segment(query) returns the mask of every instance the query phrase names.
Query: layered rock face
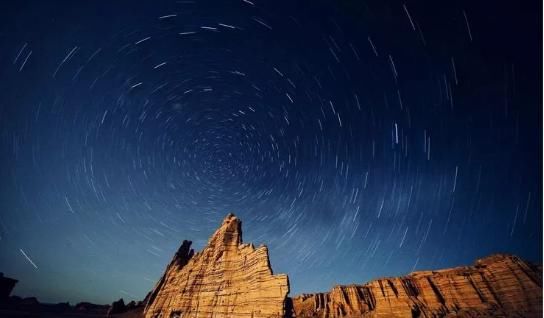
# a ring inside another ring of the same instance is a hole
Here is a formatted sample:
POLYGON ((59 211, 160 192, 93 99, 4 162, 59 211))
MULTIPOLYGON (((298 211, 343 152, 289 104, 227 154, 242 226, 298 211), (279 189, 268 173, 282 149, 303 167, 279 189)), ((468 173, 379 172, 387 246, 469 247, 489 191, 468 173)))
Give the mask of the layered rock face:
POLYGON ((194 254, 190 241, 184 241, 153 290, 146 296, 144 314, 146 318, 172 318, 176 317, 193 318, 310 318, 415 317, 542 317, 542 267, 535 266, 511 255, 498 254, 477 261, 474 265, 433 271, 418 271, 402 277, 377 279, 362 285, 336 286, 328 293, 305 294, 288 299, 289 284, 287 275, 273 275, 269 262, 267 249, 264 245, 256 249, 250 244, 242 244, 241 221, 233 215, 229 214, 201 252, 194 254))
POLYGON ((285 317, 285 303, 289 289, 288 276, 283 274, 273 275, 269 262, 267 249, 264 245, 256 249, 250 244, 242 244, 241 221, 233 215, 229 214, 201 252, 195 254, 190 248, 191 242, 184 241, 182 245, 168 266, 164 274, 148 297, 148 301, 144 313, 146 318, 169 318, 173 317, 212 318, 240 317, 255 318, 285 317))
POLYGON ((506 255, 494 255, 477 261, 473 266, 433 271, 415 272, 403 277, 379 279, 363 285, 335 286, 329 293, 307 294, 292 298, 292 317, 346 318, 353 317, 542 317, 542 272, 540 268, 533 266, 514 256, 506 255))

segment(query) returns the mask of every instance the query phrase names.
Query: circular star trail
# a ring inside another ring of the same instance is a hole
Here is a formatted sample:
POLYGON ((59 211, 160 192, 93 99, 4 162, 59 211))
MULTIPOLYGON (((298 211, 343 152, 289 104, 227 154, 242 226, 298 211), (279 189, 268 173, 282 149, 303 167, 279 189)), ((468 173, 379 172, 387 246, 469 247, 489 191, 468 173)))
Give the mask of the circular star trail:
POLYGON ((129 2, 80 4, 56 3, 2 4, 3 27, 0 32, 0 144, 2 164, 0 199, 0 260, 4 273, 20 280, 16 294, 35 295, 46 301, 83 300, 106 303, 118 297, 143 300, 183 239, 193 240, 199 250, 226 213, 233 212, 244 221, 244 241, 269 245, 273 270, 290 274, 291 294, 326 290, 336 283, 361 283, 378 276, 403 274, 411 270, 456 266, 496 252, 509 252, 533 259, 541 258, 541 84, 537 27, 523 17, 530 13, 515 4, 495 4, 491 14, 486 4, 425 5, 416 3, 334 1, 268 3, 261 1, 170 1, 157 4, 137 4, 129 2))

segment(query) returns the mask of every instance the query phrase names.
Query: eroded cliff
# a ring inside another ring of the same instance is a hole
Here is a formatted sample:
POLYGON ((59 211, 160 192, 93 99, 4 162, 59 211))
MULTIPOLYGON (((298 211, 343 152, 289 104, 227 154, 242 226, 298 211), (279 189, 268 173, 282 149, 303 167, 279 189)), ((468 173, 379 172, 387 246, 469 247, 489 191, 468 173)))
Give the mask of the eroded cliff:
POLYGON ((212 236, 203 250, 195 255, 190 248, 191 242, 184 242, 150 295, 144 313, 146 318, 163 317, 220 318, 224 317, 273 318, 284 317, 286 297, 289 291, 288 276, 283 274, 273 275, 269 262, 267 246, 255 248, 250 244, 242 244, 241 220, 229 213, 220 227, 212 236))
POLYGON ((542 268, 526 262, 515 256, 502 254, 493 255, 479 260, 473 265, 440 270, 415 272, 402 277, 382 278, 360 285, 337 286, 327 293, 305 294, 288 298, 289 284, 287 274, 273 275, 269 262, 267 247, 263 246, 256 249, 250 244, 242 244, 241 221, 233 215, 229 214, 201 252, 194 254, 190 241, 184 241, 153 290, 149 293, 144 313, 146 318, 172 318, 176 317, 193 318, 310 318, 419 317, 542 317, 542 268))
POLYGON ((328 293, 306 294, 292 298, 292 316, 297 318, 316 317, 322 318, 383 317, 542 317, 542 273, 540 269, 514 256, 498 254, 477 261, 475 265, 434 271, 420 271, 401 277, 378 279, 362 285, 336 286, 328 293))

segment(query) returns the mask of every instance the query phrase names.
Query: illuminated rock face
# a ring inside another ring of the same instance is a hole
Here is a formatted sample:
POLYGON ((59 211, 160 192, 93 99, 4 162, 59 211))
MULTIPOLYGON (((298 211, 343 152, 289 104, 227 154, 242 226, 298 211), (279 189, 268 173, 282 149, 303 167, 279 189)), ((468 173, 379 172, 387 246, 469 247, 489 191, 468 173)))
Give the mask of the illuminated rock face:
POLYGON ((542 267, 534 266, 514 256, 498 254, 477 261, 473 266, 461 267, 432 271, 415 272, 403 277, 377 279, 363 285, 336 286, 328 293, 304 294, 288 299, 289 286, 287 274, 273 275, 269 262, 267 248, 263 246, 256 249, 250 244, 242 244, 241 220, 229 214, 201 252, 194 254, 189 241, 184 241, 160 280, 148 296, 144 314, 146 318, 171 318, 175 317, 194 318, 309 318, 420 317, 542 317, 542 267))
POLYGON ((378 279, 363 285, 335 286, 329 293, 307 294, 292 298, 292 315, 298 318, 307 317, 332 318, 343 317, 496 317, 542 317, 542 272, 540 268, 533 266, 514 256, 506 255, 494 255, 477 261, 475 265, 434 271, 415 272, 403 277, 378 279))
POLYGON ((201 252, 195 254, 190 248, 191 243, 185 240, 150 295, 144 313, 146 318, 159 317, 224 318, 228 317, 267 318, 285 317, 285 303, 289 288, 287 274, 273 275, 269 262, 267 249, 264 245, 256 249, 250 244, 242 244, 241 221, 233 215, 229 214, 201 252))

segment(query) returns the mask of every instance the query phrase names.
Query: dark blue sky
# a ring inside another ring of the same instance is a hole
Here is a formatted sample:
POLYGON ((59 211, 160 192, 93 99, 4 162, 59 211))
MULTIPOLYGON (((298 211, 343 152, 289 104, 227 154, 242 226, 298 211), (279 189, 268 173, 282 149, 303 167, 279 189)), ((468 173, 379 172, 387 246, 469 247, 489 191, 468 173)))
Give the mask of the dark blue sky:
POLYGON ((106 304, 117 298, 142 299, 160 275, 183 239, 191 239, 199 250, 229 211, 243 219, 245 241, 269 245, 273 270, 289 274, 293 294, 327 290, 335 283, 361 283, 380 276, 398 275, 414 270, 456 266, 496 252, 514 253, 535 262, 542 259, 542 64, 541 3, 534 1, 505 2, 499 1, 332 1, 193 1, 93 1, 22 1, 0 3, 0 270, 20 281, 14 293, 47 301, 89 301, 106 304))

